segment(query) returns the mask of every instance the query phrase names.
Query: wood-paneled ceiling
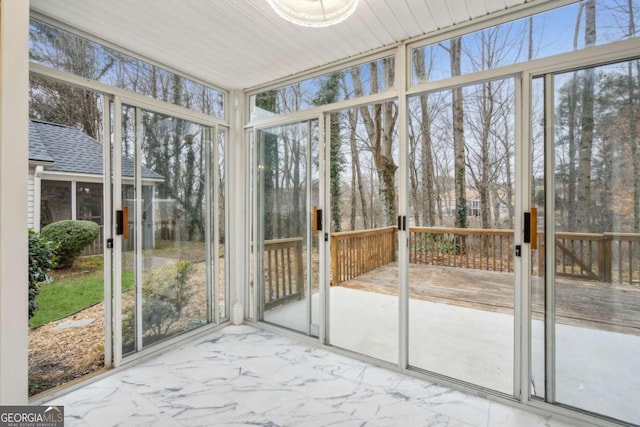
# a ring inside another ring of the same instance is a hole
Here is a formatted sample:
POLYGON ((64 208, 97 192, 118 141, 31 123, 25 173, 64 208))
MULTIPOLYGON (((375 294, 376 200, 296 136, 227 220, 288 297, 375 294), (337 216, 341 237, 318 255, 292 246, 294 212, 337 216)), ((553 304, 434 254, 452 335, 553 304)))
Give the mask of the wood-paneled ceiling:
POLYGON ((32 10, 148 58, 223 88, 249 88, 398 42, 523 4, 527 0, 361 0, 355 13, 343 23, 327 28, 303 28, 285 21, 274 12, 264 0, 30 0, 32 10))

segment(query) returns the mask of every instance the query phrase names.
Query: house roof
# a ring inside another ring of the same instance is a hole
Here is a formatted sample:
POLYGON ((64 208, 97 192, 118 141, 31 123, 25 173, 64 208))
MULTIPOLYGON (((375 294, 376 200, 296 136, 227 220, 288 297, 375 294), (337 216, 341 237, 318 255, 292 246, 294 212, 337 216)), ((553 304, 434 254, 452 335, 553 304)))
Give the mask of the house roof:
MULTIPOLYGON (((29 126, 29 161, 52 163, 45 168, 49 171, 87 174, 103 176, 103 148, 102 144, 79 130, 63 125, 31 119, 29 126)), ((122 157, 122 175, 126 177, 133 177, 135 168, 133 159, 122 157)), ((163 176, 142 166, 142 178, 164 180, 163 176)))
POLYGON ((36 124, 32 120, 29 123, 29 160, 32 161, 51 163, 55 161, 49 154, 41 139, 40 134, 37 130, 36 124))

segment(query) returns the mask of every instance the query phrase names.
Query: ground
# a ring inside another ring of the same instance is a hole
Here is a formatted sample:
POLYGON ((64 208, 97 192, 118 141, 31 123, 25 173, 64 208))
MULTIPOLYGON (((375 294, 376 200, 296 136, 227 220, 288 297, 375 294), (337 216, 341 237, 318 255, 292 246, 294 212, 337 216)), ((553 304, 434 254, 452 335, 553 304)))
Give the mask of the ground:
MULTIPOLYGON (((43 392, 98 371, 104 367, 104 303, 101 302, 77 313, 30 330, 29 337, 29 396, 43 392)), ((200 324, 193 322, 206 316, 206 298, 204 294, 205 267, 203 263, 198 263, 190 282, 196 291, 190 301, 189 307, 185 309, 179 322, 172 326, 171 333, 190 329, 200 324)), ((123 295, 123 307, 133 300, 132 292, 123 295)), ((221 299, 224 298, 224 285, 222 282, 220 288, 221 299)), ((57 272, 58 278, 70 272, 57 272)), ((220 266, 222 272, 224 267, 224 261, 221 257, 220 266)))
POLYGON ((101 369, 104 365, 104 303, 99 303, 91 307, 73 315, 31 330, 29 334, 29 357, 30 395, 38 393, 52 388, 101 369), (95 319, 90 325, 79 327, 70 327, 62 329, 56 329, 64 322, 80 320, 95 319))

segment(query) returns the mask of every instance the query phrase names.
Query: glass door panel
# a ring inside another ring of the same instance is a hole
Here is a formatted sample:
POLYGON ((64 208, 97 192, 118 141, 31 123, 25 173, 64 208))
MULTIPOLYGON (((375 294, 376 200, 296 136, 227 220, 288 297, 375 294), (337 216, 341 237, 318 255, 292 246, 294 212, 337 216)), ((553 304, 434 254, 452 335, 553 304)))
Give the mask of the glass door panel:
POLYGON ((508 78, 409 98, 409 214, 408 219, 409 245, 409 365, 513 395, 514 359, 514 282, 515 136, 515 99, 514 78, 508 78))
POLYGON ((332 345, 394 363, 398 360, 399 279, 398 268, 396 221, 398 209, 398 187, 399 145, 397 135, 397 102, 377 104, 344 110, 330 114, 328 162, 328 191, 330 214, 326 219, 330 224, 330 310, 329 341, 332 345))
POLYGON ((229 296, 226 290, 226 275, 227 267, 225 249, 226 234, 225 233, 226 227, 225 216, 227 211, 226 206, 227 201, 226 194, 226 163, 225 150, 227 138, 227 131, 221 129, 218 133, 216 160, 217 168, 217 177, 215 185, 217 188, 214 198, 218 211, 216 221, 217 227, 213 227, 217 230, 217 253, 214 253, 214 259, 213 268, 214 274, 217 274, 218 286, 218 297, 219 319, 227 319, 226 307, 229 307, 229 296))
POLYGON ((640 424, 640 384, 637 380, 640 376, 640 280, 640 157, 638 150, 638 116, 640 112, 638 95, 639 61, 632 61, 556 74, 548 76, 546 118, 554 127, 546 146, 552 151, 547 156, 547 162, 551 162, 554 179, 547 178, 544 191, 551 192, 553 218, 547 220, 545 261, 554 263, 547 271, 547 294, 553 295, 552 304, 547 306, 551 332, 546 338, 548 360, 552 361, 552 366, 547 366, 547 400, 633 423, 640 424))
POLYGON ((258 177, 257 186, 257 245, 259 292, 259 304, 261 320, 307 334, 317 335, 316 328, 311 329, 311 301, 318 298, 317 287, 312 288, 312 283, 318 283, 317 277, 319 269, 319 242, 312 232, 312 215, 314 211, 314 202, 318 201, 318 188, 319 182, 317 170, 318 141, 318 121, 314 120, 259 130, 257 136, 258 177), (312 157, 316 158, 316 166, 312 167, 312 157))
POLYGON ((536 208, 537 215, 530 221, 536 221, 538 233, 537 232, 538 249, 531 249, 530 274, 531 291, 530 296, 530 337, 531 347, 530 351, 531 373, 529 388, 530 396, 538 398, 545 398, 545 306, 546 293, 545 288, 545 248, 544 237, 545 225, 544 221, 546 200, 544 187, 545 183, 545 132, 553 132, 553 125, 546 130, 544 116, 545 89, 544 78, 540 77, 532 80, 531 90, 532 98, 531 112, 532 116, 531 125, 531 183, 530 206, 536 208))
POLYGON ((104 170, 104 146, 109 144, 110 130, 108 97, 97 93, 32 75, 29 80, 30 86, 29 106, 30 110, 29 128, 28 211, 30 277, 37 292, 30 288, 29 322, 28 369, 28 396, 51 391, 112 365, 110 325, 104 320, 110 318, 111 301, 108 288, 105 284, 105 273, 110 271, 110 251, 104 250, 105 236, 109 235, 109 214, 103 197, 110 192, 108 169, 104 170), (56 268, 50 271, 46 269, 47 261, 56 254, 48 245, 49 240, 59 245, 56 268), (95 224, 75 224, 75 220, 91 222, 95 224))
POLYGON ((214 129, 184 120, 124 105, 122 113, 121 184, 122 212, 122 354, 138 351, 154 343, 214 321, 212 286, 218 273, 217 262, 212 270, 213 248, 219 232, 211 226, 214 211, 212 199, 213 177, 219 175, 212 166, 212 151, 216 145, 214 129))
MULTIPOLYGON (((119 209, 123 212, 122 223, 122 236, 120 270, 114 273, 120 275, 120 297, 122 349, 122 356, 134 352, 143 345, 137 343, 137 330, 136 325, 141 321, 136 310, 136 277, 137 255, 135 250, 136 224, 133 220, 136 216, 135 191, 135 182, 134 178, 136 151, 136 108, 128 106, 122 106, 121 138, 121 149, 119 158, 115 157, 111 159, 114 167, 114 174, 119 174, 121 204, 119 208, 117 202, 113 203, 116 210, 114 222, 118 221, 119 209), (123 171, 127 164, 128 174, 123 171), (126 219, 124 217, 125 207, 127 211, 126 219)), ((119 197, 114 193, 114 199, 119 197)))

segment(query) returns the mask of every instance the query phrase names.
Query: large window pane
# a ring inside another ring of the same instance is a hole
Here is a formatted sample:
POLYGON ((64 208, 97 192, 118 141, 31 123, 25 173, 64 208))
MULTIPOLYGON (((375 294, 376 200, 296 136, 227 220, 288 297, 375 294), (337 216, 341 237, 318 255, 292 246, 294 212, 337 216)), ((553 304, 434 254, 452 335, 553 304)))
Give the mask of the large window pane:
MULTIPOLYGON (((213 191, 207 179, 206 167, 212 163, 207 160, 211 153, 208 147, 215 147, 212 129, 183 120, 150 112, 125 107, 123 118, 123 205, 129 208, 128 226, 130 235, 123 245, 123 269, 135 268, 136 288, 123 289, 123 354, 208 323, 211 310, 208 304, 211 278, 207 273, 207 246, 213 237, 207 234, 207 193, 213 191), (134 119, 141 124, 141 140, 137 140, 130 124, 134 119), (140 145, 140 158, 136 159, 136 144, 140 145), (142 337, 142 344, 136 340, 137 335, 142 337), (140 164, 132 174, 137 160, 140 164), (135 183, 126 183, 134 177, 135 183)), ((218 266, 216 262, 213 271, 218 275, 218 266)))
POLYGON ((297 123, 258 131, 258 206, 257 252, 260 262, 258 274, 261 316, 263 320, 307 334, 312 334, 310 314, 311 299, 317 299, 317 294, 312 296, 311 283, 313 272, 317 273, 318 245, 317 238, 312 237, 311 222, 312 207, 314 188, 317 195, 317 181, 311 182, 311 156, 317 153, 318 121, 297 123))
POLYGON ((214 274, 218 274, 219 286, 219 302, 220 318, 225 319, 229 313, 225 308, 229 308, 229 299, 226 290, 226 271, 225 267, 226 253, 225 248, 226 236, 225 229, 226 231, 225 221, 227 201, 226 185, 227 181, 225 165, 226 165, 225 150, 227 138, 227 130, 220 130, 218 135, 217 148, 217 156, 218 161, 217 168, 218 184, 217 193, 213 200, 217 198, 218 216, 217 220, 218 226, 217 230, 218 236, 218 261, 213 263, 214 274))
POLYGON ((531 339, 531 395, 540 398, 544 398, 546 394, 545 333, 544 317, 546 288, 544 255, 545 205, 546 204, 544 187, 545 183, 545 137, 544 104, 545 89, 543 76, 532 80, 532 119, 531 123, 532 141, 532 171, 530 200, 531 206, 537 208, 537 216, 535 220, 537 224, 539 247, 531 252, 531 301, 530 305, 531 315, 530 323, 531 339))
POLYGON ((192 81, 162 68, 134 58, 75 35, 31 19, 30 26, 30 60, 53 68, 120 88, 224 119, 225 97, 223 92, 192 81))
POLYGON ((514 128, 515 107, 513 79, 505 79, 412 97, 409 101, 410 120, 409 145, 410 193, 409 238, 409 361, 410 365, 509 394, 513 394, 514 302, 513 246, 514 240, 514 151, 515 147, 514 128))
POLYGON ((430 81, 434 81, 545 57, 630 38, 638 36, 634 24, 640 21, 640 8, 636 1, 594 0, 580 2, 511 22, 495 26, 443 42, 422 47, 413 50, 413 62, 412 81, 414 85, 430 81), (459 67, 451 67, 456 61, 459 67))
POLYGON ((548 189, 553 188, 555 232, 552 239, 546 242, 554 247, 555 258, 545 262, 555 262, 555 325, 555 400, 560 403, 609 416, 634 424, 640 423, 640 385, 636 379, 640 376, 640 272, 640 154, 638 144, 640 104, 638 79, 639 61, 621 63, 554 75, 554 159, 555 179, 547 184, 548 189))
MULTIPOLYGON (((102 225, 104 221, 102 205, 103 191, 103 150, 101 138, 101 95, 84 90, 85 104, 76 106, 73 94, 80 94, 67 85, 59 84, 47 91, 38 91, 32 78, 30 91, 29 156, 28 204, 27 208, 29 228, 40 232, 44 241, 53 240, 67 249, 78 245, 85 233, 74 231, 67 225, 54 224, 64 220, 87 220, 102 225), (56 233, 50 231, 62 226, 56 233)), ((51 273, 51 281, 42 280, 38 287, 39 293, 35 299, 37 306, 29 320, 29 395, 44 392, 102 369, 105 365, 105 323, 103 235, 99 233, 93 241, 81 244, 81 255, 63 263, 59 257, 57 267, 51 273)), ((40 268, 44 266, 42 258, 44 251, 40 245, 31 246, 34 242, 32 234, 30 240, 30 260, 37 261, 30 265, 40 268)))
POLYGON ((310 109, 314 107, 384 92, 393 88, 395 84, 395 58, 391 56, 373 62, 357 65, 334 73, 313 78, 271 90, 252 96, 250 101, 251 109, 251 118, 254 119, 273 116, 275 114, 283 114, 310 109))
POLYGON ((330 326, 329 335, 331 344, 394 363, 398 357, 398 313, 399 299, 396 218, 398 210, 399 166, 399 144, 397 136, 397 105, 395 101, 344 110, 331 114, 330 157, 329 161, 330 175, 330 246, 330 326))

